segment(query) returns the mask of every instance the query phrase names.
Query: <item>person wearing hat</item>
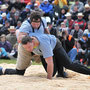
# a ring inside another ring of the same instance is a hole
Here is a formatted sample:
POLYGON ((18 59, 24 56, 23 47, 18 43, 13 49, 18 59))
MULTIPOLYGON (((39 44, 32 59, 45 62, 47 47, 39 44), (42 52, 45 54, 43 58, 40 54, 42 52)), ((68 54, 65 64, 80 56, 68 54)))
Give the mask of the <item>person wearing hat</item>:
POLYGON ((36 3, 39 8, 40 4, 40 1, 38 0, 30 0, 32 1, 27 4, 31 10, 34 10, 35 9, 35 5, 36 3))
POLYGON ((74 37, 74 38, 79 39, 83 36, 83 32, 80 28, 78 23, 75 23, 74 25, 74 29, 72 29, 70 34, 74 37))
POLYGON ((72 16, 70 12, 66 13, 65 17, 66 15, 66 20, 65 18, 64 22, 66 25, 66 27, 68 27, 70 31, 71 31, 71 30, 73 27, 74 21, 71 16, 72 16))
POLYGON ((9 20, 8 21, 10 20, 7 18, 6 13, 2 13, 1 17, 3 18, 0 20, 0 24, 1 24, 5 25, 5 21, 9 20))
POLYGON ((82 13, 78 13, 77 16, 77 20, 75 20, 75 23, 78 23, 81 30, 82 29, 84 31, 86 27, 86 22, 83 18, 84 15, 82 13))
POLYGON ((39 11, 43 17, 44 12, 40 9, 37 3, 35 3, 34 6, 34 10, 39 11))
POLYGON ((44 12, 43 16, 49 16, 51 20, 51 24, 53 21, 53 17, 54 13, 53 9, 53 5, 48 2, 48 0, 44 0, 40 5, 40 9, 44 12))
POLYGON ((84 17, 82 18, 86 20, 86 22, 89 21, 88 17, 90 13, 90 8, 89 4, 85 4, 85 9, 83 13, 84 17))
POLYGON ((6 9, 8 8, 4 3, 1 7, 1 14, 4 13, 6 13, 7 19, 10 19, 10 12, 6 9))
POLYGON ((84 8, 84 4, 78 0, 75 0, 75 4, 72 4, 70 9, 70 13, 72 13, 73 14, 79 12, 77 13, 82 12, 83 12, 84 8))
POLYGON ((15 33, 16 29, 15 26, 10 26, 10 28, 8 28, 9 33, 10 32, 6 37, 7 40, 11 43, 12 47, 14 46, 17 41, 16 34, 15 33))

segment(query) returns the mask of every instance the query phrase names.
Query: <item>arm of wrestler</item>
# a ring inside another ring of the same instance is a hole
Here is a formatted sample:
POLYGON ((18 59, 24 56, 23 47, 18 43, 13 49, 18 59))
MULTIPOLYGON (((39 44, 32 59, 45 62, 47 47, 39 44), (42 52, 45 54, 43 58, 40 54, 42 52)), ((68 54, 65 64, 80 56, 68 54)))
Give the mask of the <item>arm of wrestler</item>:
POLYGON ((45 58, 45 60, 47 64, 47 77, 48 79, 52 79, 53 71, 53 57, 51 56, 52 57, 45 58))
POLYGON ((49 30, 47 29, 49 28, 45 28, 44 34, 45 33, 46 34, 50 34, 49 30))
POLYGON ((21 43, 22 37, 26 35, 27 35, 27 33, 21 32, 20 33, 18 29, 16 33, 17 34, 18 32, 17 39, 18 43, 21 43))
POLYGON ((20 44, 22 37, 30 33, 30 29, 31 31, 30 25, 26 19, 22 24, 20 28, 17 30, 16 31, 17 40, 20 44))

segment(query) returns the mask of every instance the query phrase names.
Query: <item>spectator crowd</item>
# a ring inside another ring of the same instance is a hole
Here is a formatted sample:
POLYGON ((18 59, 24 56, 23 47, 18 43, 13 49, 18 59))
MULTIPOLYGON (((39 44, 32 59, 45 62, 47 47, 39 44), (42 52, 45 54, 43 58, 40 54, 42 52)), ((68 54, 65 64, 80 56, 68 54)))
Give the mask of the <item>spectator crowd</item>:
POLYGON ((48 29, 50 33, 51 34, 55 35, 62 43, 62 45, 70 58, 72 61, 73 62, 78 62, 82 64, 89 65, 90 65, 90 0, 40 0, 26 0, 28 1, 22 0, 17 0, 14 2, 13 2, 9 0, 0 0, 0 59, 8 59, 17 58, 18 50, 18 45, 16 31, 20 28, 22 24, 25 20, 29 20, 31 12, 35 11, 39 11, 41 14, 42 18, 45 18, 46 20, 48 29), (70 2, 72 1, 73 3, 70 2))

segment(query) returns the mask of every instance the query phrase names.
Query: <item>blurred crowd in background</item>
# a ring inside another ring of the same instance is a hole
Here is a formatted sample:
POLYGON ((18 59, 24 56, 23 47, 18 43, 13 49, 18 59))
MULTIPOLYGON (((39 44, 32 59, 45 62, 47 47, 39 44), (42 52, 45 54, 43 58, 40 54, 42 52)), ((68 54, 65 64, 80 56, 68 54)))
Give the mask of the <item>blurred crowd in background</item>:
POLYGON ((0 59, 15 59, 17 58, 18 48, 17 38, 15 33, 17 29, 19 29, 23 22, 24 21, 30 18, 30 13, 34 10, 39 11, 41 14, 43 16, 41 17, 46 19, 48 30, 49 30, 51 34, 55 35, 62 43, 62 45, 73 62, 79 62, 82 64, 86 65, 90 65, 90 0, 0 0, 0 59))

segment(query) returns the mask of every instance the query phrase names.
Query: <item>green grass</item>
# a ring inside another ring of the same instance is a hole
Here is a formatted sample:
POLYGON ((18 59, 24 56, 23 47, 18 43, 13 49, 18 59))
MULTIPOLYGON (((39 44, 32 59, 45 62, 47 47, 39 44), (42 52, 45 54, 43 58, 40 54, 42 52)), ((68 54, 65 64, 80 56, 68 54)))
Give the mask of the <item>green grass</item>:
MULTIPOLYGON (((16 64, 16 60, 8 60, 0 59, 0 64, 4 63, 11 64, 16 64)), ((33 65, 41 65, 41 63, 37 63, 33 61, 32 64, 33 65)))

